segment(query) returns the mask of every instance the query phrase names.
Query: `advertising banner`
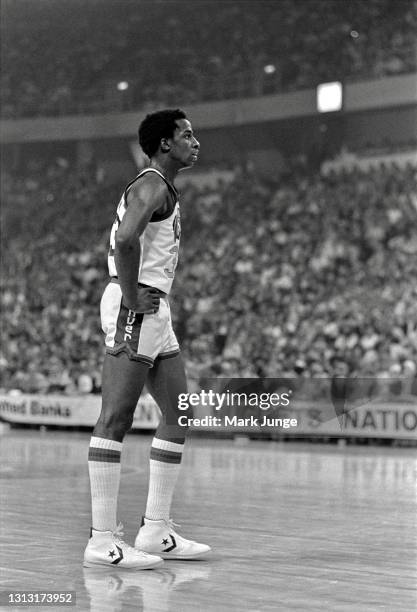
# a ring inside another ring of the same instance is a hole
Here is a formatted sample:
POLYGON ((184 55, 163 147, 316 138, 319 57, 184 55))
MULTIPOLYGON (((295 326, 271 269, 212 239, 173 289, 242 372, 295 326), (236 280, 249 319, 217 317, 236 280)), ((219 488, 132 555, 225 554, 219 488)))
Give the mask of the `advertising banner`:
POLYGON ((406 439, 417 440, 417 396, 403 391, 405 382, 394 379, 351 378, 303 379, 209 379, 202 381, 198 391, 180 395, 179 400, 179 410, 184 415, 179 417, 179 423, 197 429, 248 435, 324 437, 331 436, 406 439), (192 418, 188 415, 190 407, 193 411, 192 418))
MULTIPOLYGON (((213 379, 200 382, 193 392, 179 394, 178 399, 178 424, 183 427, 189 427, 197 432, 219 435, 229 434, 272 438, 283 437, 342 437, 379 438, 417 440, 417 395, 401 393, 396 381, 390 380, 388 385, 382 386, 369 379, 298 380, 294 379, 213 379), (380 392, 384 388, 389 391, 385 395, 380 392)), ((18 392, 0 395, 0 419, 9 423, 22 424, 72 426, 94 426, 100 413, 101 398, 97 395, 72 396, 54 395, 31 395, 18 392)), ((144 394, 139 400, 135 413, 132 429, 156 429, 160 416, 159 408, 149 394, 144 394)))
MULTIPOLYGON (((99 416, 101 404, 101 398, 97 395, 71 396, 55 395, 30 395, 14 393, 0 395, 0 419, 10 423, 32 424, 37 425, 82 426, 94 426, 99 416)), ((151 395, 147 394, 140 397, 134 416, 133 429, 155 429, 159 421, 159 410, 151 395)))

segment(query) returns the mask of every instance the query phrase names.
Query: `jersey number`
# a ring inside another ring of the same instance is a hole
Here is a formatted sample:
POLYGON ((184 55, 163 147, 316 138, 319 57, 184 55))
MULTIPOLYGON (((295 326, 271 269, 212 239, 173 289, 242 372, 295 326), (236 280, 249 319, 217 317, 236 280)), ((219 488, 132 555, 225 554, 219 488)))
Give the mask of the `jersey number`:
POLYGON ((121 220, 118 213, 117 212, 116 217, 111 229, 110 240, 110 246, 108 254, 110 256, 114 256, 115 248, 115 236, 121 222, 121 220))
POLYGON ((179 252, 178 246, 174 245, 170 250, 169 252, 173 255, 172 260, 171 268, 164 268, 164 271, 166 275, 170 278, 174 278, 175 269, 176 269, 178 261, 178 250, 179 252))

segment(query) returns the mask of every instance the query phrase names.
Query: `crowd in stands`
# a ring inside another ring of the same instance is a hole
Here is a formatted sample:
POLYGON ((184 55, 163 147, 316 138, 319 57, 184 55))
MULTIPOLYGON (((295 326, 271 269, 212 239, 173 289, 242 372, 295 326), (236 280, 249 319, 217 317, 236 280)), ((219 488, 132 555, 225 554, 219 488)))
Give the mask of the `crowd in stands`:
MULTIPOLYGON (((293 171, 278 181, 265 178, 249 168, 236 168, 232 180, 204 187, 188 184, 182 190, 182 250, 172 297, 174 323, 190 377, 328 377, 333 375, 399 377, 410 381, 409 392, 416 393, 417 346, 417 168, 409 164, 402 168, 396 165, 312 175, 293 171)), ((4 336, 0 352, 1 387, 35 391, 99 391, 103 355, 103 339, 99 324, 99 301, 107 279, 106 257, 109 231, 122 185, 108 187, 94 166, 76 169, 63 158, 51 163, 32 161, 23 173, 5 172, 3 184, 4 235, 2 263, 4 282, 1 298, 4 336)))
POLYGON ((139 109, 152 105, 169 106, 246 96, 254 96, 311 87, 328 80, 359 80, 413 72, 417 69, 416 41, 417 9, 414 0, 295 0, 226 0, 189 0, 87 0, 2 0, 2 67, 0 103, 2 116, 6 118, 139 109))

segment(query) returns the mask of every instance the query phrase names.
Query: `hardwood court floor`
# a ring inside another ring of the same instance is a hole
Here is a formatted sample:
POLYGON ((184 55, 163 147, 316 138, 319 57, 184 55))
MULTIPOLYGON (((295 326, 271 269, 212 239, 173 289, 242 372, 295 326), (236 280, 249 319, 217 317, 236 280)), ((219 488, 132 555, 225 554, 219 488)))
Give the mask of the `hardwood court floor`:
MULTIPOLYGON (((1 589, 77 591, 77 608, 39 607, 32 609, 104 612, 134 611, 155 612, 219 612, 228 611, 413 612, 417 607, 417 555, 416 484, 417 462, 415 449, 344 447, 292 443, 254 442, 245 445, 227 441, 192 439, 185 453, 183 470, 174 500, 173 517, 185 535, 211 544, 213 553, 209 561, 165 562, 163 569, 138 572, 82 569, 82 556, 90 526, 89 487, 86 461, 89 435, 71 432, 45 432, 12 430, 1 437, 1 589)), ((129 435, 124 451, 119 516, 125 526, 125 539, 132 543, 144 506, 150 436, 129 435)), ((23 610, 28 608, 8 607, 4 610, 23 610)))

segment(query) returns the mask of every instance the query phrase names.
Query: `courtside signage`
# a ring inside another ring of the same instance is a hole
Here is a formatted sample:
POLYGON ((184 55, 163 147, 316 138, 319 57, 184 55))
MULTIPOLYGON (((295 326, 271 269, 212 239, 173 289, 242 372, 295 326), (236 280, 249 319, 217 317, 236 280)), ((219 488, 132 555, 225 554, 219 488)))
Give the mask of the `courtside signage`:
MULTIPOLYGON (((315 401, 293 401, 289 406, 277 408, 266 417, 264 412, 251 410, 251 415, 230 410, 221 414, 213 409, 200 405, 194 407, 194 422, 192 428, 213 433, 225 431, 248 434, 253 433, 281 433, 287 436, 318 436, 385 438, 417 440, 417 408, 414 396, 387 402, 375 400, 336 416, 334 408, 325 402, 315 401)), ((77 426, 94 426, 100 412, 101 400, 99 396, 93 395, 74 397, 50 395, 0 394, 0 420, 13 424, 77 426)), ((156 429, 160 418, 157 406, 149 394, 140 398, 135 414, 132 429, 156 429)))

